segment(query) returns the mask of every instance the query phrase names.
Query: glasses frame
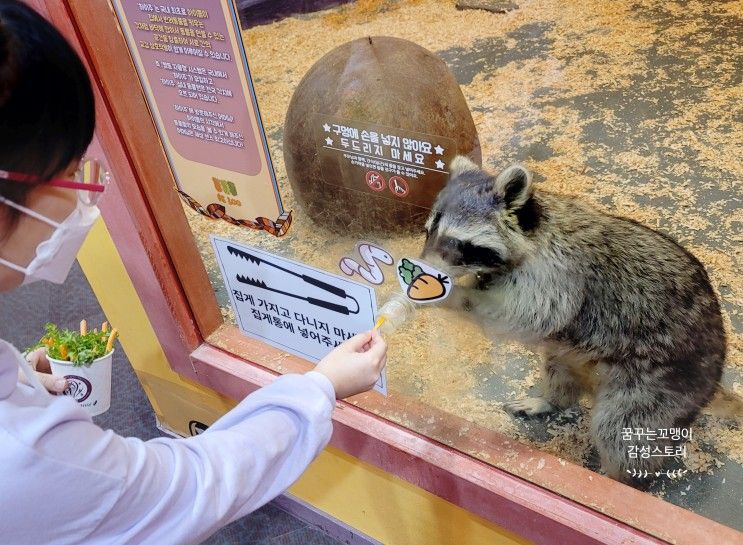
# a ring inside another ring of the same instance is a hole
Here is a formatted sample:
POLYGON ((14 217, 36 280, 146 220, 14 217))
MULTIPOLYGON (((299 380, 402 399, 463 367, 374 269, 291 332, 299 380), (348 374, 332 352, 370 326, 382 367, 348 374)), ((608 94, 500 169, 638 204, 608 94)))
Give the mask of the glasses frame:
POLYGON ((70 179, 56 178, 46 181, 39 176, 9 171, 0 169, 0 180, 4 180, 25 183, 42 183, 47 186, 57 187, 76 190, 80 191, 79 197, 82 202, 86 204, 95 204, 110 182, 110 173, 99 160, 92 158, 83 158, 75 173, 75 179, 70 179), (90 164, 97 166, 99 170, 98 183, 89 183, 81 181, 84 175, 84 169, 90 164))

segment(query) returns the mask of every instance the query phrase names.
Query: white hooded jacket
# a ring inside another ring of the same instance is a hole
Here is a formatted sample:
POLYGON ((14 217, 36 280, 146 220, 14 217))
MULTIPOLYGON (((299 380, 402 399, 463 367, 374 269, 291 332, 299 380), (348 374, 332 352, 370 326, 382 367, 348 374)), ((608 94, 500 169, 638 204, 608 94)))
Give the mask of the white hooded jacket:
POLYGON ((263 505, 290 487, 328 442, 332 431, 331 414, 336 402, 332 385, 326 377, 316 372, 283 376, 249 396, 202 434, 188 439, 159 438, 145 442, 135 438, 125 438, 97 427, 83 409, 70 397, 49 395, 42 387, 19 352, 11 344, 0 340, 0 541, 9 545, 68 544, 145 544, 172 545, 200 543, 216 530, 263 505), (17 382, 19 365, 35 387, 17 382))

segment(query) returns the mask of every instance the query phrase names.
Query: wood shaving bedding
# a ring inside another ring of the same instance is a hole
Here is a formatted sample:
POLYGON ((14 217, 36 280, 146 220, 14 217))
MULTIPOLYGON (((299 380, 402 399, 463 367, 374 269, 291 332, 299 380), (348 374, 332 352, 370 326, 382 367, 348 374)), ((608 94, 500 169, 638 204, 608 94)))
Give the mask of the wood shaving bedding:
MULTIPOLYGON (((491 41, 508 51, 521 47, 513 33, 541 25, 545 45, 533 55, 482 70, 461 86, 480 134, 485 167, 496 169, 518 159, 532 168, 540 185, 548 190, 579 198, 611 213, 623 215, 672 235, 704 263, 723 306, 724 320, 729 339, 728 373, 743 372, 741 309, 743 305, 743 281, 741 277, 741 180, 743 176, 743 126, 739 114, 743 96, 739 75, 740 51, 710 32, 709 16, 719 22, 742 20, 743 2, 710 5, 697 0, 681 4, 638 1, 524 0, 517 10, 504 14, 455 9, 454 0, 365 0, 313 15, 287 19, 245 31, 243 36, 285 208, 295 210, 296 220, 286 238, 279 239, 202 218, 184 207, 216 290, 222 285, 207 235, 215 233, 337 273, 338 258, 352 253, 356 240, 340 237, 329 239, 307 219, 291 193, 283 164, 281 133, 291 94, 310 66, 333 47, 365 35, 391 35, 411 40, 435 52, 468 51, 491 41)), ((499 401, 483 395, 483 385, 502 380, 509 399, 524 396, 537 379, 538 358, 522 347, 493 345, 476 325, 458 315, 426 308, 404 329, 390 338, 389 387, 486 428, 497 430, 576 463, 585 463, 591 453, 587 419, 548 428, 551 439, 540 443, 500 409, 499 401), (523 378, 503 378, 508 362, 518 357, 528 362, 523 378), (493 372, 487 377, 478 376, 484 365, 493 372)), ((694 473, 714 471, 721 456, 743 465, 743 431, 711 416, 693 440, 685 466, 694 473)), ((394 234, 373 240, 395 256, 416 255, 423 244, 421 234, 394 234)), ((379 304, 398 290, 392 267, 383 267, 388 281, 377 290, 379 304)), ((411 425, 404 414, 390 416, 402 425, 411 425)), ((456 446, 456 436, 435 438, 456 446)), ((224 307, 225 319, 234 322, 232 310, 224 307)), ((487 66, 488 54, 474 61, 487 66)))

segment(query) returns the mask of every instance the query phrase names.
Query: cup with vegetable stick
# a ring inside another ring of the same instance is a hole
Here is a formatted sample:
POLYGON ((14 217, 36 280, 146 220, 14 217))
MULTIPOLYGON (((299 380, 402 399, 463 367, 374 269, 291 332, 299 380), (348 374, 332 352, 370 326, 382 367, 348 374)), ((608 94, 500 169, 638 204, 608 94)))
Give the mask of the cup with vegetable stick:
POLYGON ((415 313, 416 307, 404 294, 395 294, 379 309, 378 318, 374 328, 385 334, 391 333, 397 329, 403 324, 411 319, 415 313))
POLYGON ((102 324, 99 331, 97 327, 90 332, 86 320, 82 320, 78 331, 60 329, 54 324, 46 324, 44 335, 37 344, 29 350, 45 346, 52 373, 67 378, 68 387, 64 394, 72 397, 93 416, 101 414, 110 409, 112 363, 115 341, 119 334, 115 328, 111 329, 107 321, 102 324))

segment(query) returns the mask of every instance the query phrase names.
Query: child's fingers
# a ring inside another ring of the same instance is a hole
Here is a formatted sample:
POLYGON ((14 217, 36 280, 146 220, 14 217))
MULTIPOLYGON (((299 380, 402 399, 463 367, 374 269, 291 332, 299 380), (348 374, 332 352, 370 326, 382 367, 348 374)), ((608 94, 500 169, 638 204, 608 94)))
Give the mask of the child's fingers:
POLYGON ((376 361, 380 360, 386 356, 387 347, 386 343, 381 336, 377 334, 376 337, 373 336, 369 349, 366 353, 376 361))
POLYGON ((372 330, 371 334, 371 338, 369 344, 370 348, 377 345, 381 343, 382 345, 386 346, 386 343, 381 333, 377 330, 372 330))
POLYGON ((66 378, 62 377, 54 376, 50 374, 37 372, 37 376, 44 387, 48 391, 52 393, 63 393, 67 386, 66 378))
MULTIPOLYGON (((35 373, 43 387, 48 391, 52 393, 63 393, 67 386, 66 378, 62 377, 56 376, 47 373, 35 372, 35 373)), ((25 384, 29 384, 28 380, 24 373, 19 370, 18 380, 25 384)))
POLYGON ((366 352, 371 348, 375 341, 379 340, 382 337, 377 329, 372 329, 370 332, 370 336, 369 341, 365 344, 363 348, 363 352, 366 352))
POLYGON ((50 366, 46 357, 46 348, 42 347, 35 350, 31 352, 26 355, 26 359, 32 368, 32 369, 42 371, 46 371, 50 370, 50 366))
POLYGON ((381 339, 381 335, 377 329, 372 329, 370 333, 371 333, 369 341, 364 345, 363 350, 365 352, 369 350, 375 341, 381 339))
POLYGON ((357 334, 349 339, 342 345, 345 350, 351 352, 360 352, 364 351, 364 346, 369 343, 372 338, 372 333, 368 331, 357 334))

